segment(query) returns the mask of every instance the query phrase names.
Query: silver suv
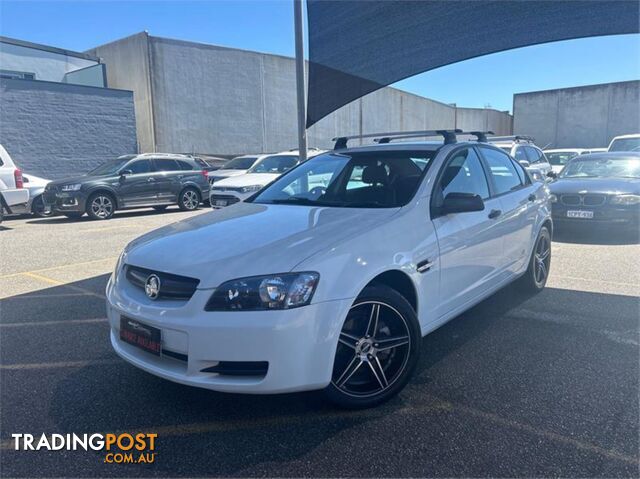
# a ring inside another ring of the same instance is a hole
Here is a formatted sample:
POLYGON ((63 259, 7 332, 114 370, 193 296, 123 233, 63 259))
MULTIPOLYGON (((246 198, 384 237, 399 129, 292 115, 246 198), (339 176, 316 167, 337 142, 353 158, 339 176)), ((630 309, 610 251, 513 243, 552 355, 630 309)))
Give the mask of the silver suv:
POLYGON ((534 138, 523 135, 515 135, 511 136, 499 136, 489 137, 488 141, 507 152, 528 170, 535 181, 544 181, 547 175, 552 169, 551 165, 542 150, 534 144, 534 138))

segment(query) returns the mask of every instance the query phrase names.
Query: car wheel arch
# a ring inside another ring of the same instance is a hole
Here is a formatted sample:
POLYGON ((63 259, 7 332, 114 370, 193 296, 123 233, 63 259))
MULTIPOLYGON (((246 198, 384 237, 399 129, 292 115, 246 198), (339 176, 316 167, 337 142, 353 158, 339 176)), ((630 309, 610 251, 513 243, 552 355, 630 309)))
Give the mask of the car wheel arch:
POLYGON ((378 274, 373 278, 362 288, 360 292, 364 291, 366 287, 377 285, 384 285, 396 291, 407 300, 417 314, 418 314, 418 306, 419 308, 417 290, 414 282, 410 276, 407 273, 397 269, 389 269, 378 274))
POLYGON ((118 196, 116 192, 108 188, 102 187, 98 187, 93 189, 88 192, 86 197, 88 202, 89 198, 95 195, 100 193, 109 195, 114 201, 116 210, 120 207, 118 196))

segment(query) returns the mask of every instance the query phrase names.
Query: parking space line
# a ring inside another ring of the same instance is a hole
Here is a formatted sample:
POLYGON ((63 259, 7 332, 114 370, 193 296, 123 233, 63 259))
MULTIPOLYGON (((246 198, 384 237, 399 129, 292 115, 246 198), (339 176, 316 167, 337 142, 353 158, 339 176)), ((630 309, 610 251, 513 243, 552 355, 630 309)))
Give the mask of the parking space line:
POLYGON ((36 273, 30 272, 23 272, 22 275, 27 276, 40 281, 48 283, 53 285, 66 287, 76 291, 81 292, 87 295, 98 297, 102 299, 106 299, 106 296, 98 294, 80 287, 67 283, 41 275, 36 273))
POLYGON ((0 370, 25 370, 44 369, 67 368, 80 368, 88 366, 98 366, 120 364, 124 364, 122 360, 116 359, 109 360, 99 360, 77 361, 37 363, 26 363, 18 364, 0 365, 0 370))
POLYGON ((28 271, 12 273, 4 275, 0 275, 0 279, 15 277, 20 275, 29 273, 34 274, 72 267, 81 266, 97 263, 109 261, 115 262, 118 258, 115 256, 94 260, 82 262, 65 264, 46 268, 28 271))
POLYGON ((58 298, 73 297, 92 296, 94 295, 84 292, 75 292, 73 293, 44 294, 35 294, 25 293, 21 295, 5 297, 6 298, 0 298, 0 302, 3 301, 19 299, 43 299, 58 298))
POLYGON ((95 323, 103 323, 108 321, 108 318, 90 318, 92 319, 70 320, 39 321, 24 322, 4 323, 0 323, 0 328, 9 328, 22 327, 39 326, 62 325, 92 324, 95 323))
POLYGON ((145 226, 143 225, 120 225, 118 226, 114 226, 99 228, 95 228, 81 229, 78 231, 83 232, 100 232, 112 230, 116 229, 131 228, 145 226))

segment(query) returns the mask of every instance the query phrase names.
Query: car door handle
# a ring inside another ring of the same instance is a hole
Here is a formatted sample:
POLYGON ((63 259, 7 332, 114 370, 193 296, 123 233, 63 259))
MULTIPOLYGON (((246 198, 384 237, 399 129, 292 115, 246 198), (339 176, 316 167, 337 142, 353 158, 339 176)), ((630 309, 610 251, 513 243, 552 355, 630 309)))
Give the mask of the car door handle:
POLYGON ((425 272, 429 270, 433 264, 430 260, 427 259, 420 262, 416 264, 416 270, 421 273, 425 272))
POLYGON ((488 218, 493 219, 497 218, 498 217, 503 213, 501 212, 503 211, 494 209, 489 213, 488 218))
POLYGON ((532 202, 536 200, 536 196, 535 194, 531 194, 528 196, 528 200, 532 202))
POLYGON ((156 181, 155 178, 151 177, 146 180, 149 182, 154 182, 156 181))

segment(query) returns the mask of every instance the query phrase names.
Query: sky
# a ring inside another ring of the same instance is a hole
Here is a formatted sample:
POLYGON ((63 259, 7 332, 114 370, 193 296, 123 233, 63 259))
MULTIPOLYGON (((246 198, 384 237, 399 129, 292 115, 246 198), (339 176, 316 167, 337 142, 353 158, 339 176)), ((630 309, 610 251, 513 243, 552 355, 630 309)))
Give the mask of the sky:
MULTIPOLYGON (((125 1, 60 1, 0 0, 0 35, 77 51, 81 51, 146 30, 152 35, 292 56, 294 52, 292 0, 252 0, 153 1, 149 0, 125 1)), ((436 69, 402 81, 393 86, 446 103, 455 103, 460 106, 481 108, 488 106, 500 110, 511 110, 513 93, 640 79, 640 35, 619 35, 566 41, 522 48, 485 56, 436 69)))

